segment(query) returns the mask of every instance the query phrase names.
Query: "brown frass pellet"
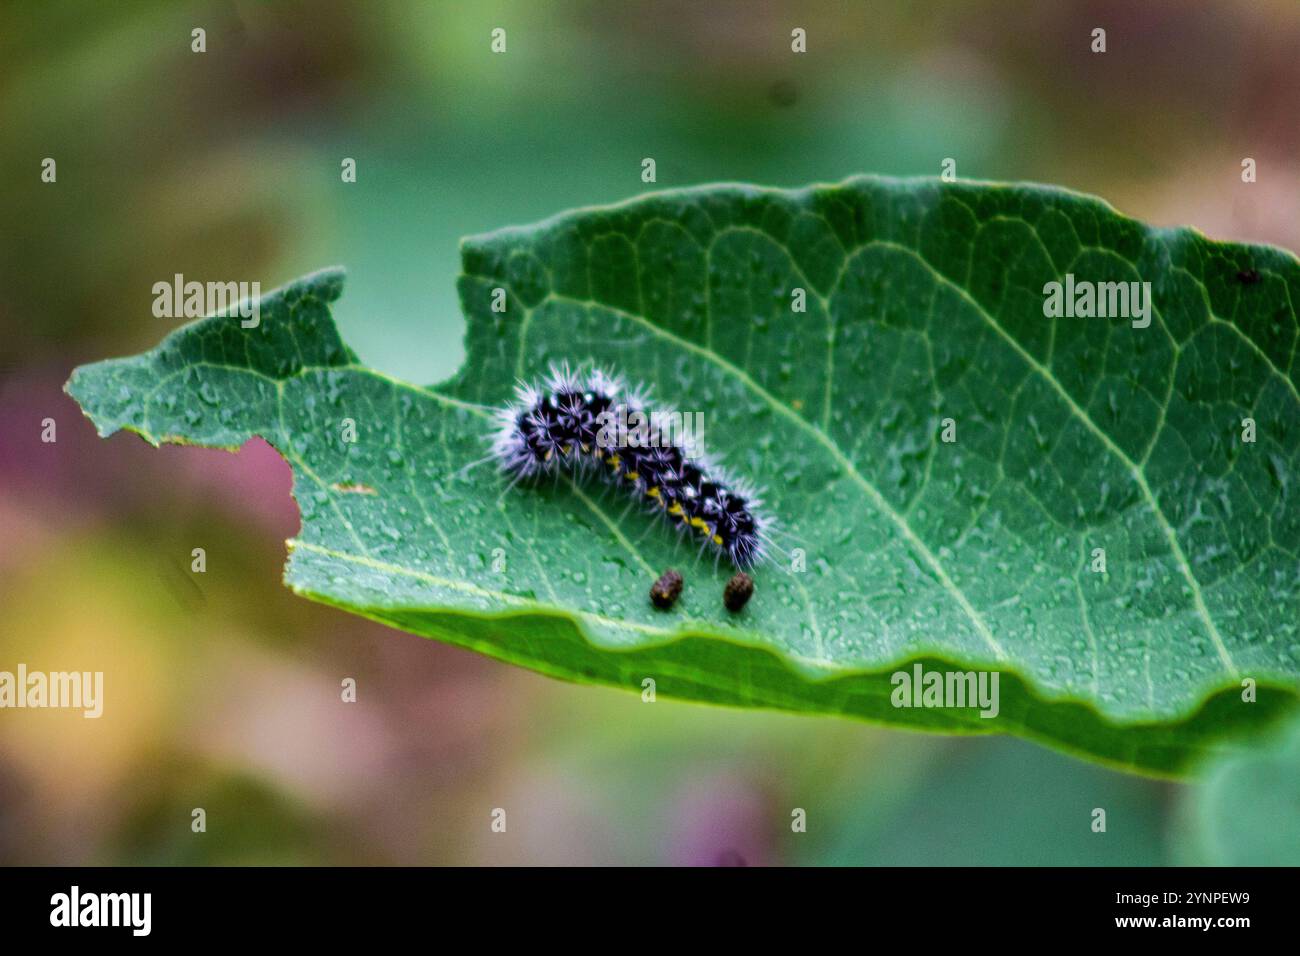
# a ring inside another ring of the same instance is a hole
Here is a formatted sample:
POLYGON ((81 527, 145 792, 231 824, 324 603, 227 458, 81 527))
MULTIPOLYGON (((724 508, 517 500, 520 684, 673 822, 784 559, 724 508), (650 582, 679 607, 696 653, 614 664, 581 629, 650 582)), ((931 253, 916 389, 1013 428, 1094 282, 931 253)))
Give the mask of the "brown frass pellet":
POLYGON ((667 569, 653 585, 650 590, 650 599, 657 608, 664 609, 671 608, 680 595, 683 587, 683 579, 680 573, 672 569, 667 569))
POLYGON ((739 612, 750 599, 754 591, 754 583, 751 577, 743 572, 738 572, 729 580, 724 589, 723 600, 725 607, 732 612, 739 612))

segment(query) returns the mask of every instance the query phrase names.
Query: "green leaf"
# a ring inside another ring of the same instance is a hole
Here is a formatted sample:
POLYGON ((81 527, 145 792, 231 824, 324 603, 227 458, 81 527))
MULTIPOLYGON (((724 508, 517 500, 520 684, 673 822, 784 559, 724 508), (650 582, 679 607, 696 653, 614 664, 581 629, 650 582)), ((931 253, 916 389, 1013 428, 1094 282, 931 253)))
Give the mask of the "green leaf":
POLYGON ((147 438, 232 448, 260 434, 291 462, 303 524, 285 574, 290 588, 319 601, 567 679, 607 683, 700 701, 846 715, 941 732, 1011 732, 1136 771, 1177 776, 1207 752, 1233 747, 1295 706, 1300 666, 1300 509, 1296 503, 1300 403, 1295 379, 1300 263, 1282 250, 1211 242, 1193 231, 1149 229, 1096 200, 1049 188, 861 179, 789 192, 725 185, 650 195, 464 241, 460 293, 468 322, 466 367, 453 381, 424 389, 367 369, 338 337, 328 306, 341 292, 341 272, 316 273, 264 298, 258 328, 216 316, 175 331, 150 353, 78 368, 68 386, 104 436, 125 427, 147 438), (491 407, 557 360, 610 364, 682 410, 704 412, 706 446, 764 488, 787 550, 802 549, 804 572, 784 556, 756 571, 756 597, 735 617, 720 604, 728 569, 695 559, 667 527, 592 484, 510 488, 489 466, 466 468, 487 453, 491 407), (894 708, 890 675, 913 664, 1000 672, 1000 715, 986 720, 974 709, 894 708), (1150 281, 1156 309, 1148 328, 1115 318, 1044 318, 1044 285, 1069 273, 1084 281, 1150 281), (668 614, 651 608, 647 587, 669 565, 685 571, 684 599, 668 614), (1246 676, 1259 682, 1259 702, 1243 705, 1237 691, 1246 676), (806 290, 806 312, 792 312, 793 289, 806 290), (341 440, 345 418, 356 422, 357 442, 341 440), (506 312, 492 311, 493 289, 505 290, 506 312), (1242 442, 1243 418, 1255 421, 1255 442, 1242 442), (1094 549, 1105 549, 1105 573, 1093 571, 1094 549), (949 418, 957 440, 939 440, 949 418))

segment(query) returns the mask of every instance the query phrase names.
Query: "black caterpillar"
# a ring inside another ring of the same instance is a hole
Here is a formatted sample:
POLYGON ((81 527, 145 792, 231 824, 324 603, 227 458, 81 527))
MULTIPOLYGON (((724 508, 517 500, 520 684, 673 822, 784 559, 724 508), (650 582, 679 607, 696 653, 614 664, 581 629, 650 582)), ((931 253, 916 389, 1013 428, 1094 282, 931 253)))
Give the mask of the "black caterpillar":
POLYGON ((740 569, 750 568, 765 557, 771 523, 763 514, 756 492, 742 481, 728 477, 704 455, 696 455, 675 440, 645 443, 644 436, 661 436, 671 413, 648 411, 645 390, 628 388, 619 377, 597 370, 582 375, 555 366, 541 385, 519 383, 515 401, 498 410, 499 425, 492 451, 504 471, 519 480, 555 473, 561 469, 596 471, 606 480, 625 488, 680 529, 703 537, 702 547, 712 547, 740 569), (645 422, 645 429, 627 428, 626 422, 645 422))

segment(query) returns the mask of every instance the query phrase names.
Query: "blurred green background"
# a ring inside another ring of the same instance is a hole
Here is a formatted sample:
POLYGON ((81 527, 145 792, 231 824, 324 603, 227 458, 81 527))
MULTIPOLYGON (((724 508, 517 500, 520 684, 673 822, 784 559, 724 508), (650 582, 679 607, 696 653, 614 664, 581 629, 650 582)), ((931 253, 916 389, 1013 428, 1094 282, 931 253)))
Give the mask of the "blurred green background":
POLYGON ((327 264, 348 266, 348 287, 335 315, 364 361, 406 379, 437 382, 459 367, 463 324, 454 293, 459 237, 653 189, 728 179, 791 187, 861 172, 932 175, 952 156, 960 177, 1051 182, 1105 197, 1124 212, 1161 225, 1192 224, 1212 236, 1300 247, 1300 6, 1292 0, 1096 2, 451 2, 5 2, 0 19, 0 666, 105 671, 106 713, 98 721, 61 711, 0 711, 0 863, 609 863, 1164 864, 1204 860, 1183 823, 1193 789, 1118 774, 1012 739, 940 739, 835 720, 730 711, 560 683, 299 600, 279 586, 285 541, 298 528, 287 466, 260 441, 234 455, 174 446, 154 451, 132 435, 101 442, 60 388, 75 364, 149 348, 177 322, 152 317, 152 283, 182 272, 188 279, 261 281, 265 290, 327 264), (657 188, 640 182, 641 158, 657 159, 657 188), (207 549, 207 574, 189 573, 191 548, 207 549), (357 678, 359 702, 340 702, 342 678, 357 678), (1108 833, 1090 832, 1091 808, 1107 809, 1108 833), (792 28, 807 29, 808 54, 790 52, 792 28), (1244 156, 1258 160, 1258 183, 1239 181, 1244 156), (507 29, 507 54, 489 51, 492 28, 507 29), (57 159, 57 184, 40 182, 42 158, 57 159), (207 833, 190 832, 191 808, 206 808, 207 833), (808 811, 808 833, 790 832, 793 807, 808 811), (489 830, 492 808, 507 808, 507 833, 489 830), (40 442, 42 418, 57 419, 57 443, 40 442), (1095 26, 1107 29, 1107 53, 1089 52, 1095 26), (340 181, 342 158, 357 160, 357 183, 340 181), (193 28, 206 29, 207 53, 190 52, 193 28))

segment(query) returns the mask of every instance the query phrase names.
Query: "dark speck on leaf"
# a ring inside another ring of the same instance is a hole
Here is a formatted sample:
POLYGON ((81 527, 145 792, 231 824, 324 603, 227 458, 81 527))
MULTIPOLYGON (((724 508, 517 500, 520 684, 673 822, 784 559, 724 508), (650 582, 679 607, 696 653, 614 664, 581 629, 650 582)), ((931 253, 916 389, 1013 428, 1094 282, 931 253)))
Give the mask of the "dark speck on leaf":
POLYGON ((1260 276, 1257 270, 1253 269, 1244 269, 1238 271, 1236 275, 1239 282, 1246 285, 1252 285, 1260 281, 1260 276))
POLYGON ((768 90, 768 100, 778 108, 787 108, 796 104, 799 98, 798 88, 794 82, 788 79, 781 79, 771 84, 768 90))

